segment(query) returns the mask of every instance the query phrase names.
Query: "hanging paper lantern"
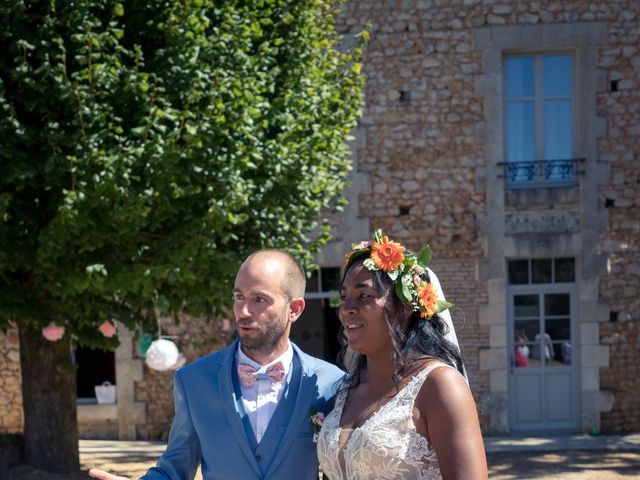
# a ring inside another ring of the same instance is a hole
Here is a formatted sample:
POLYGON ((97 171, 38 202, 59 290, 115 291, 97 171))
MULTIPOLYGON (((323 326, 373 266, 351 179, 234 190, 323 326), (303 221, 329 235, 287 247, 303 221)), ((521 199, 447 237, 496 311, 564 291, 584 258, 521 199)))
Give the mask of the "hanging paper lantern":
POLYGON ((100 325, 99 330, 103 336, 109 338, 113 337, 116 333, 116 328, 112 323, 108 321, 105 321, 100 325))
POLYGON ((146 353, 145 363, 154 370, 163 371, 169 370, 177 361, 179 357, 179 352, 177 347, 174 342, 164 339, 159 339, 152 342, 146 353))
POLYGON ((47 326, 42 329, 42 334, 44 338, 50 341, 56 341, 61 339, 64 335, 65 331, 65 327, 56 325, 56 323, 52 321, 47 326))
POLYGON ((143 333, 138 336, 136 343, 136 351, 138 356, 145 359, 146 353, 150 346, 153 341, 153 335, 149 333, 143 333))

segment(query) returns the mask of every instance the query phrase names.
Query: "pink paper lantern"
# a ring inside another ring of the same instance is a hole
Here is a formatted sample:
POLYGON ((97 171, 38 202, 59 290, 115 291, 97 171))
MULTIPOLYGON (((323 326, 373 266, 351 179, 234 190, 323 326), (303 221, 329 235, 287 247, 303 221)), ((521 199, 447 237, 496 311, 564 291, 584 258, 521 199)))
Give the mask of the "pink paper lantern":
POLYGON ((112 323, 108 321, 105 321, 100 325, 99 330, 103 336, 109 338, 113 337, 116 333, 117 329, 116 328, 112 323))
POLYGON ((47 326, 42 329, 42 336, 49 341, 57 341, 63 338, 65 331, 65 327, 56 325, 56 323, 52 321, 47 326))

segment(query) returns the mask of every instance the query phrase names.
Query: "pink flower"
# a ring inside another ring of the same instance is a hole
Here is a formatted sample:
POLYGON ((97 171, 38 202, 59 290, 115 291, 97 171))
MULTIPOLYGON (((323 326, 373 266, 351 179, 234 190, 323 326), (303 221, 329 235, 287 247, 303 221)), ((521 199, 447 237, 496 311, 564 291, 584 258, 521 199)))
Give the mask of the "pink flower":
POLYGON ((362 241, 357 244, 353 246, 352 250, 355 251, 367 249, 373 245, 373 242, 370 240, 364 240, 366 241, 362 241))
POLYGON ((419 275, 415 274, 413 277, 413 281, 417 288, 418 287, 420 286, 422 281, 419 275))
POLYGON ((316 434, 319 433, 325 419, 325 414, 322 412, 317 412, 309 418, 311 418, 312 425, 316 434))
POLYGON ((56 325, 56 323, 52 321, 47 326, 42 329, 42 336, 49 341, 57 341, 63 338, 65 331, 65 327, 56 325))
POLYGON ((425 271, 425 269, 419 265, 418 264, 414 264, 411 269, 419 275, 422 275, 425 271))
POLYGON ((110 322, 106 320, 100 325, 99 330, 102 334, 105 337, 109 338, 113 337, 116 333, 116 327, 110 322))

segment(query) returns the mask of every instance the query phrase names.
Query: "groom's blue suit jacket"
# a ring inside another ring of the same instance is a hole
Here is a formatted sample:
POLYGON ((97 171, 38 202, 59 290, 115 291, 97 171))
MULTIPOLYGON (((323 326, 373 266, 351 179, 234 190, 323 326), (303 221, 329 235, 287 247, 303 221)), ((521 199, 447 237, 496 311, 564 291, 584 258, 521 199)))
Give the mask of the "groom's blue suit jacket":
POLYGON ((238 343, 204 358, 176 371, 174 382, 175 415, 171 428, 167 448, 158 461, 142 478, 146 480, 171 479, 191 480, 200 463, 204 480, 257 480, 261 479, 288 480, 317 479, 318 465, 310 415, 313 408, 326 414, 331 410, 336 390, 344 373, 334 365, 306 354, 293 344, 294 354, 293 367, 281 399, 261 441, 258 445, 242 403, 240 386, 235 366, 235 353, 238 343))

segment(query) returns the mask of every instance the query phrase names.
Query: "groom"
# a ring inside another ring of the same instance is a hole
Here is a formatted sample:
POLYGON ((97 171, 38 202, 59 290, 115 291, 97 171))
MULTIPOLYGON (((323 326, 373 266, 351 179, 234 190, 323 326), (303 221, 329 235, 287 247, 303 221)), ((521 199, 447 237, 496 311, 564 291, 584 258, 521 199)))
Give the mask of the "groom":
MULTIPOLYGON (((318 479, 318 464, 310 415, 316 411, 328 413, 333 406, 333 398, 344 373, 335 366, 306 354, 288 340, 291 326, 300 316, 304 308, 305 275, 299 263, 290 255, 280 250, 270 249, 255 252, 243 263, 236 277, 233 292, 233 302, 239 340, 226 349, 205 357, 178 370, 174 380, 175 413, 166 450, 157 462, 142 478, 146 480, 169 479, 193 479, 200 463, 204 480, 241 479, 245 480, 274 479, 283 480, 318 479)), ((124 479, 93 468, 88 475, 103 480, 124 479)))

